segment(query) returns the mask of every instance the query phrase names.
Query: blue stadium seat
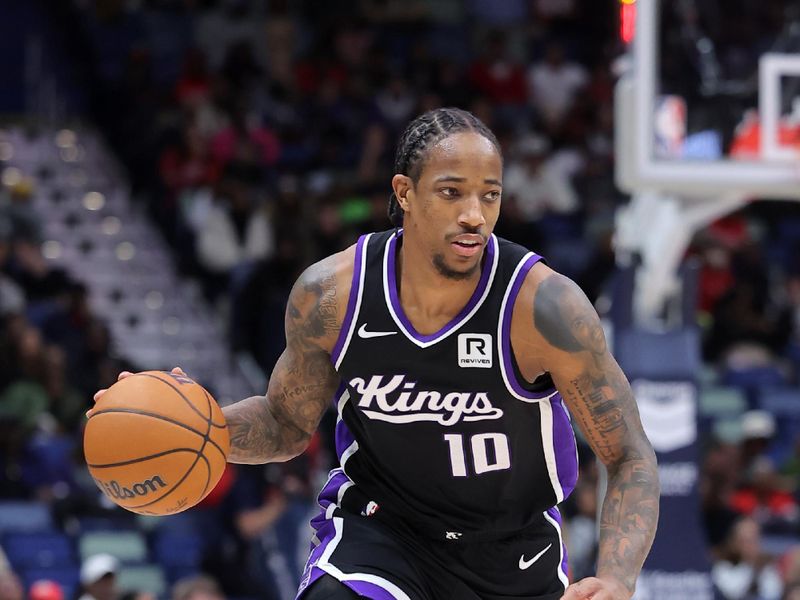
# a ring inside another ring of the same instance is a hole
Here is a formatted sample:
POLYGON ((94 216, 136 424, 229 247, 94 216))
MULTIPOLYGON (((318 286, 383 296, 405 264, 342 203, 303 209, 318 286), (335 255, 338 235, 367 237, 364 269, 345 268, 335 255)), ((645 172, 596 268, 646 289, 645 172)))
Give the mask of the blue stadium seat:
POLYGON ((20 533, 7 534, 2 541, 2 546, 13 567, 18 570, 37 568, 64 567, 72 567, 78 565, 72 542, 66 535, 57 532, 47 533, 20 533))
POLYGON ((196 533, 182 532, 172 532, 167 530, 156 534, 153 546, 154 558, 162 565, 166 567, 199 567, 203 557, 204 547, 204 540, 202 536, 196 533))
POLYGON ((722 381, 726 385, 740 388, 747 394, 751 407, 754 408, 758 403, 758 390, 762 388, 779 387, 786 385, 786 377, 778 368, 771 366, 763 366, 744 369, 729 369, 723 375, 722 381))
POLYGON ((167 590, 167 585, 165 576, 162 568, 158 565, 147 564, 143 565, 122 567, 117 576, 119 589, 124 592, 134 590, 142 592, 149 592, 157 596, 162 597, 167 590))
POLYGON ((0 502, 0 535, 14 531, 49 531, 54 529, 51 515, 49 509, 44 503, 17 501, 0 502))
POLYGON ((760 408, 769 412, 780 419, 786 418, 800 420, 800 388, 786 387, 775 387, 769 386, 758 389, 758 404, 760 408))
POLYGON ((78 541, 78 545, 81 561, 95 554, 108 553, 124 563, 145 563, 148 557, 147 545, 143 535, 136 531, 98 531, 83 533, 78 541))
POLYGON ((660 333, 636 329, 622 329, 616 335, 615 355, 630 379, 640 377, 665 380, 672 379, 695 379, 701 364, 699 349, 698 333, 693 327, 660 333))
POLYGON ((758 407, 772 414, 775 418, 777 428, 775 437, 772 441, 770 453, 776 461, 781 461, 792 452, 795 440, 800 434, 800 389, 793 387, 774 387, 770 386, 759 389, 757 393, 757 401, 758 407))

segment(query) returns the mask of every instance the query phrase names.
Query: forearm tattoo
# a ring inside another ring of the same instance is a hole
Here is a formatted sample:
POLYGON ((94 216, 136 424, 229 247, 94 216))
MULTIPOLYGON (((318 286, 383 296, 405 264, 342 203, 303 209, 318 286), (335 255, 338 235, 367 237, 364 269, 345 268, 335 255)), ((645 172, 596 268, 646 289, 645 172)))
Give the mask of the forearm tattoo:
POLYGON ((614 577, 632 592, 639 572, 652 543, 657 525, 659 506, 659 484, 655 455, 642 429, 637 406, 626 378, 608 350, 600 322, 594 309, 575 283, 561 275, 552 275, 540 283, 534 299, 534 325, 551 346, 571 354, 582 353, 579 372, 559 387, 576 420, 594 451, 607 467, 609 475, 608 487, 601 512, 598 566, 598 576, 614 577))
POLYGON ((277 363, 270 379, 267 395, 249 398, 224 409, 231 435, 230 461, 251 464, 287 460, 303 451, 314 432, 325 409, 335 393, 339 380, 326 347, 326 341, 337 338, 341 326, 338 319, 336 280, 335 274, 323 264, 317 264, 308 269, 294 286, 287 305, 285 322, 287 346, 277 363))

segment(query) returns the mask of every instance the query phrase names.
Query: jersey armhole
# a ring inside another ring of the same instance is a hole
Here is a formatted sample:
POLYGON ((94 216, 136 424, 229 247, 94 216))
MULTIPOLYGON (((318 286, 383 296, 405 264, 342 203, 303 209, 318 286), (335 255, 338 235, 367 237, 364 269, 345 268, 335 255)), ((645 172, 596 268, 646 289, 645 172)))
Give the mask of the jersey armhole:
POLYGON ((533 266, 540 261, 544 262, 542 257, 530 251, 518 263, 507 287, 501 307, 501 312, 498 324, 498 350, 501 373, 507 389, 513 397, 526 402, 537 402, 553 395, 556 391, 550 375, 546 373, 540 376, 532 383, 525 381, 522 377, 512 348, 510 336, 511 321, 516 300, 526 276, 533 266))
POLYGON ((352 279, 345 316, 335 345, 331 354, 332 363, 337 371, 348 349, 359 314, 363 293, 366 256, 369 239, 373 234, 359 236, 356 246, 352 279))

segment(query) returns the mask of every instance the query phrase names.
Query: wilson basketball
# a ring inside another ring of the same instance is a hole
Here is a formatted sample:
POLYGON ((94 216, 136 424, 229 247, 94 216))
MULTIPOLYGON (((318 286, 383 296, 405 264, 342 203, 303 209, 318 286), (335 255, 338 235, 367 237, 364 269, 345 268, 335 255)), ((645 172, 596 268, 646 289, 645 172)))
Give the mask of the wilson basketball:
POLYGON ((146 515, 164 515, 177 513, 194 506, 212 490, 223 473, 229 449, 229 436, 223 413, 211 395, 201 386, 186 376, 158 371, 135 373, 115 383, 98 400, 86 426, 84 437, 84 450, 87 466, 97 485, 109 499, 127 510, 146 515))

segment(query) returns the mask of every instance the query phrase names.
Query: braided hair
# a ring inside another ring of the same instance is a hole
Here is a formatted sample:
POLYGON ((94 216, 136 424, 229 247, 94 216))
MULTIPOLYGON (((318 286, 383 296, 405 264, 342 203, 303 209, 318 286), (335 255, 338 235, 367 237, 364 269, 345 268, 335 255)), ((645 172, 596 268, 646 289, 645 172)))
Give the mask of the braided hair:
MULTIPOLYGON (((395 173, 406 175, 416 183, 419 178, 428 149, 443 139, 455 133, 470 131, 481 135, 491 142, 499 153, 501 153, 499 142, 489 128, 472 113, 456 108, 438 108, 425 113, 410 122, 402 134, 398 143, 394 166, 395 173)), ((403 212, 394 193, 390 197, 388 211, 389 219, 395 227, 401 227, 403 219, 403 212)))

